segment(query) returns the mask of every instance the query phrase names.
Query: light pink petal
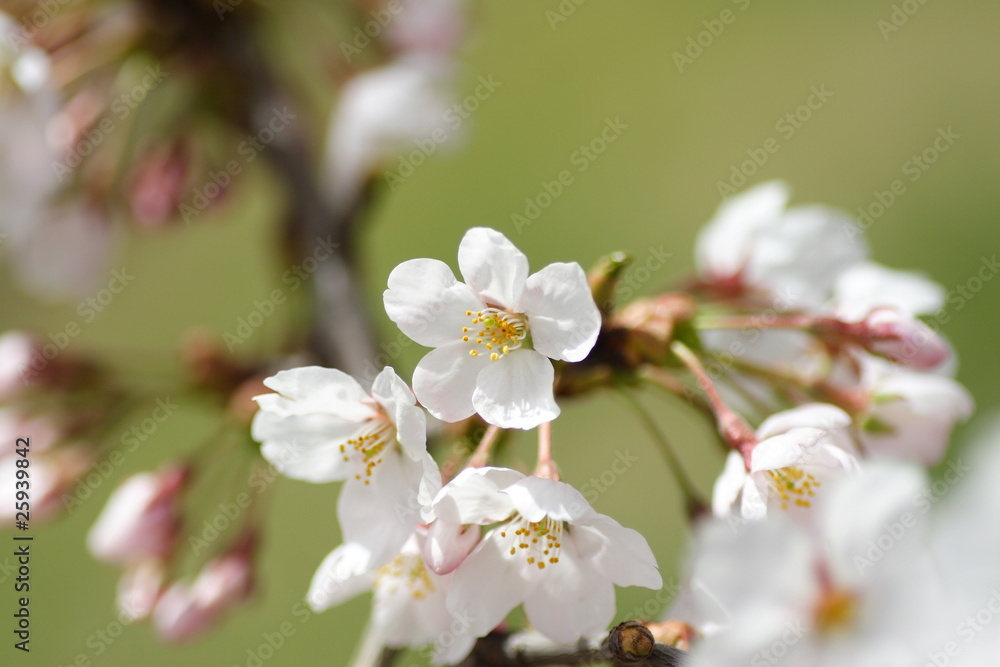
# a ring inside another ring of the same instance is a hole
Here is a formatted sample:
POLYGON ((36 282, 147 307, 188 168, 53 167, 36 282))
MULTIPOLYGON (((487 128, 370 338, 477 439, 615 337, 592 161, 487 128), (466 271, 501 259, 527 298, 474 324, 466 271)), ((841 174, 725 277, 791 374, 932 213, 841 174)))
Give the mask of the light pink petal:
POLYGON ((745 467, 744 457, 737 452, 731 452, 727 457, 723 471, 717 479, 714 486, 712 502, 713 514, 718 517, 725 517, 731 514, 738 498, 745 484, 748 474, 745 467))
POLYGON ((374 581, 374 571, 370 552, 358 544, 345 543, 329 554, 322 562, 312 579, 306 599, 313 611, 321 611, 340 604, 349 599, 370 589, 374 581))
POLYGON ((451 586, 447 594, 447 607, 457 619, 467 621, 468 629, 474 636, 484 636, 496 627, 512 609, 523 602, 530 590, 529 582, 520 575, 520 561, 506 558, 501 544, 495 538, 497 534, 495 530, 490 532, 453 574, 451 586))
POLYGON ((571 535, 562 541, 573 542, 580 558, 590 563, 595 570, 618 586, 640 586, 658 590, 662 585, 662 579, 654 556, 645 538, 635 530, 623 527, 615 520, 604 515, 599 515, 592 520, 571 527, 571 535))
POLYGON ((479 524, 484 525, 499 522, 509 517, 514 512, 514 506, 509 496, 500 491, 525 477, 523 474, 506 468, 482 467, 465 469, 443 488, 434 500, 433 512, 436 517, 455 524, 479 524))

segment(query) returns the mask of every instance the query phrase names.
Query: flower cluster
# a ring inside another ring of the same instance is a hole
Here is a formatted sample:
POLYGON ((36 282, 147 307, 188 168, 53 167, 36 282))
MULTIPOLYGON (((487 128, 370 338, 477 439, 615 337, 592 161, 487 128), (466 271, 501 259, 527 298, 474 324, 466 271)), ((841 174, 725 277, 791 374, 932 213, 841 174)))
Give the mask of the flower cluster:
POLYGON ((657 588, 662 585, 653 554, 641 535, 596 512, 575 488, 555 479, 554 464, 529 477, 512 469, 484 466, 480 457, 471 457, 466 468, 442 486, 441 471, 426 449, 426 410, 438 419, 455 422, 477 415, 490 425, 477 451, 487 456, 501 428, 546 428, 560 414, 553 395, 554 361, 579 362, 592 350, 600 328, 600 317, 581 266, 555 263, 529 276, 527 258, 498 231, 476 227, 466 234, 459 247, 459 265, 466 283, 458 282, 446 264, 426 258, 404 262, 391 273, 384 299, 388 314, 414 341, 435 348, 416 367, 413 393, 390 366, 380 372, 367 393, 357 380, 337 370, 309 366, 283 371, 264 381, 276 393, 260 396, 252 430, 265 458, 287 477, 313 482, 344 481, 336 509, 344 540, 319 566, 306 599, 315 610, 327 609, 365 590, 374 590, 373 624, 388 647, 436 645, 436 660, 450 665, 466 657, 476 640, 495 629, 515 607, 522 606, 532 625, 555 642, 569 642, 601 632, 614 616, 614 585, 657 588))

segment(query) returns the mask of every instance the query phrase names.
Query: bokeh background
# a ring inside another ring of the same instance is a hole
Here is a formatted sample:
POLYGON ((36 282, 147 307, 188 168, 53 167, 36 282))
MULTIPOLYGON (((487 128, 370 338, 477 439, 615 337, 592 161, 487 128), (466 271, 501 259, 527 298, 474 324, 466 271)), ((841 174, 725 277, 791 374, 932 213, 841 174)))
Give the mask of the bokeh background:
MULTIPOLYGON (((538 268, 551 261, 576 260, 585 266, 612 250, 630 250, 640 262, 660 248, 671 255, 642 288, 652 293, 691 270, 694 236, 721 200, 719 186, 772 136, 780 147, 746 181, 785 178, 794 186, 796 203, 821 202, 853 211, 867 208, 899 178, 906 189, 865 231, 875 259, 894 268, 921 269, 951 290, 967 283, 1000 249, 998 169, 1000 100, 1000 4, 983 0, 856 0, 834 3, 747 0, 699 2, 564 0, 508 0, 477 5, 459 96, 472 95, 482 76, 500 84, 470 114, 462 147, 433 156, 393 191, 383 186, 361 237, 366 296, 384 340, 395 340, 397 332, 381 311, 380 296, 389 270, 404 259, 427 256, 454 263, 458 240, 469 225, 488 225, 507 233, 538 268), (529 226, 512 221, 564 169, 574 179, 529 226), (625 128, 582 172, 577 150, 598 137, 610 118, 625 128), (790 134, 781 120, 807 102, 815 87, 833 94, 790 134), (949 129, 959 137, 924 171, 906 165, 949 129), (734 19, 709 41, 706 30, 726 9, 734 19), (700 34, 703 47, 685 52, 700 34)), ((279 480, 269 505, 258 596, 210 637, 182 647, 161 647, 144 625, 119 630, 114 611, 115 569, 93 561, 84 548, 84 535, 118 479, 194 449, 212 426, 208 409, 182 402, 180 408, 67 518, 33 531, 33 649, 28 657, 4 645, 0 663, 37 666, 346 665, 368 609, 365 597, 312 618, 294 614, 317 564, 339 541, 334 511, 337 487, 279 480), (295 631, 272 656, 258 648, 287 621, 295 631)), ((71 343, 74 349, 99 353, 154 386, 177 374, 177 340, 194 326, 228 332, 274 287, 288 264, 275 253, 280 193, 268 184, 263 164, 241 176, 230 205, 163 234, 122 234, 113 266, 135 274, 134 282, 71 343)), ((610 395, 567 404, 555 428, 555 452, 566 480, 580 486, 608 471, 620 450, 638 459, 599 495, 594 506, 647 535, 667 580, 675 583, 687 536, 681 503, 657 451, 621 402, 610 395)), ((950 301, 945 332, 960 353, 959 377, 985 413, 1000 403, 996 345, 1000 316, 1000 279, 992 274, 971 299, 950 301)), ((310 76, 312 44, 334 44, 352 31, 309 2, 269 4, 291 70, 310 76)), ((684 453, 691 474, 707 494, 721 460, 703 423, 680 404, 652 395, 643 398, 684 453)), ((75 306, 35 302, 4 275, 0 327, 55 332, 78 318, 75 306)), ((263 351, 277 345, 298 316, 291 304, 278 310, 243 346, 263 351)), ((635 607, 662 614, 668 594, 629 588, 618 595, 622 617, 635 607)), ((0 618, 9 619, 14 600, 11 575, 0 570, 0 618)), ((532 461, 532 437, 513 441, 508 461, 532 461)), ((422 351, 413 345, 396 365, 407 377, 422 351)), ((331 101, 319 92, 317 108, 331 101)))

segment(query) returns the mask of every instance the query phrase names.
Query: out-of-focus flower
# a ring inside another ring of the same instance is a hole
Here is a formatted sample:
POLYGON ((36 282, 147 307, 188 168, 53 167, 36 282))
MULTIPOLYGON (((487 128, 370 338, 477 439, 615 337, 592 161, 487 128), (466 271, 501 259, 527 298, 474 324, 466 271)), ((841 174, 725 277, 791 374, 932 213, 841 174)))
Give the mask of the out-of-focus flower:
POLYGON ((104 275, 114 244, 114 231, 110 221, 100 206, 83 201, 73 200, 49 208, 34 220, 30 231, 17 244, 17 251, 12 257, 17 277, 26 287, 39 295, 55 299, 85 296, 94 290, 106 276, 104 275))
POLYGON ((163 591, 166 575, 163 563, 155 559, 150 559, 129 566, 120 577, 117 588, 117 603, 121 617, 131 622, 146 619, 152 612, 158 599, 163 591))
MULTIPOLYGON (((524 476, 510 470, 495 468, 466 469, 442 489, 432 506, 436 519, 456 525, 495 525, 455 570, 447 594, 447 605, 454 615, 464 614, 469 623, 455 637, 483 637, 500 623, 512 609, 523 603, 526 615, 534 627, 554 641, 567 644, 603 631, 614 616, 615 600, 614 586, 641 586, 657 590, 662 583, 654 557, 645 539, 637 532, 623 527, 611 518, 597 513, 576 489, 567 484, 548 479, 524 476)), ((444 662, 457 662, 464 656, 461 640, 441 654, 444 662)))
POLYGON ((527 258, 503 234, 488 228, 472 228, 465 234, 458 250, 458 262, 465 283, 457 282, 449 266, 434 259, 413 259, 400 264, 391 272, 383 299, 389 317, 416 343, 435 348, 420 361, 412 378, 417 399, 437 418, 451 422, 462 420, 477 412, 488 422, 501 427, 527 429, 556 418, 560 412, 553 395, 554 369, 549 359, 577 362, 586 357, 595 343, 600 327, 600 316, 582 268, 577 263, 554 263, 529 276, 527 258))
POLYGON ((0 336, 0 401, 8 401, 25 391, 32 376, 32 364, 39 349, 36 339, 30 334, 19 331, 9 331, 0 336))
POLYGON ((434 56, 411 55, 355 76, 344 84, 328 132, 325 171, 335 205, 342 209, 349 209, 356 201, 368 180, 386 162, 406 150, 420 151, 425 159, 429 150, 420 146, 432 146, 435 150, 453 135, 456 126, 448 121, 448 111, 452 103, 450 91, 453 69, 449 61, 434 56))
POLYGON ((167 466, 154 473, 139 473, 125 480, 110 496, 102 512, 88 534, 87 543, 92 554, 97 558, 110 563, 129 565, 148 559, 166 559, 174 549, 179 533, 181 521, 181 499, 190 471, 182 466, 167 466))
MULTIPOLYGON (((938 618, 939 602, 947 596, 927 546, 927 536, 913 500, 925 484, 924 474, 911 466, 885 463, 868 466, 859 475, 842 478, 824 496, 817 521, 809 530, 779 515, 745 525, 737 532, 721 521, 701 526, 688 580, 697 586, 689 597, 707 602, 722 617, 693 648, 691 666, 781 664, 790 667, 829 667, 855 664, 864 667, 910 667, 924 664, 927 653, 943 632, 938 618)), ((685 612, 675 607, 672 616, 685 612)))
POLYGON ((159 597, 152 612, 153 623, 158 635, 163 641, 175 643, 190 640, 214 627, 228 611, 248 598, 254 589, 253 562, 254 540, 251 534, 242 538, 233 549, 205 565, 192 582, 184 581, 176 582, 159 597))
MULTIPOLYGON (((393 648, 418 647, 433 643, 449 633, 455 622, 445 603, 445 592, 450 583, 450 576, 438 576, 426 566, 421 555, 421 535, 415 532, 408 539, 399 553, 381 567, 372 567, 366 550, 350 543, 343 545, 330 554, 321 565, 314 576, 307 599, 312 608, 319 611, 338 605, 365 591, 374 590, 372 621, 375 629, 386 646, 393 648)), ((462 636, 457 640, 462 645, 456 649, 468 653, 475 641, 474 637, 462 636)))
POLYGON ((844 231, 854 226, 853 218, 841 211, 817 205, 786 208, 790 195, 789 187, 782 182, 772 181, 761 184, 729 199, 720 206, 714 217, 702 231, 696 245, 696 259, 699 273, 703 281, 725 293, 761 292, 780 310, 817 307, 828 299, 833 285, 842 271, 867 256, 867 246, 844 231))
POLYGON ((132 216, 140 226, 149 229, 157 229, 163 227, 176 218, 182 199, 186 194, 184 190, 191 167, 191 158, 184 141, 176 141, 171 144, 158 146, 153 149, 139 161, 133 172, 129 193, 129 200, 132 216))
POLYGON ((974 402, 967 390, 951 378, 935 374, 919 373, 898 368, 876 359, 866 359, 862 374, 862 386, 867 395, 866 409, 855 417, 859 425, 857 436, 863 450, 870 456, 881 456, 912 460, 929 466, 940 461, 946 450, 955 424, 969 417, 974 409, 974 402))
POLYGON ((346 481, 338 502, 337 510, 345 541, 364 544, 376 563, 397 553, 417 523, 420 508, 428 504, 440 487, 440 472, 426 449, 426 418, 406 384, 388 366, 376 377, 369 395, 354 378, 338 370, 315 367, 305 367, 280 372, 263 383, 278 393, 256 397, 260 408, 252 423, 252 436, 262 443, 262 454, 285 476, 311 482, 346 481))
POLYGON ((24 43, 19 34, 22 27, 0 11, 0 201, 4 202, 0 214, 0 232, 9 234, 14 244, 24 237, 56 189, 58 184, 51 166, 55 154, 46 138, 47 124, 56 112, 56 96, 49 79, 50 62, 47 55, 40 50, 24 43))
POLYGON ((716 481, 713 496, 713 512, 720 517, 728 516, 738 507, 738 515, 747 520, 762 519, 775 509, 780 509, 802 519, 809 516, 820 487, 833 477, 857 470, 858 465, 848 430, 851 424, 851 416, 835 406, 824 404, 809 404, 773 415, 764 421, 755 433, 758 441, 752 450, 749 471, 744 456, 737 452, 730 453, 722 473, 716 481))
POLYGON ((386 42, 395 50, 406 53, 423 53, 449 56, 455 51, 464 37, 467 27, 465 12, 468 3, 464 0, 401 0, 400 9, 388 25, 386 32, 386 42))
MULTIPOLYGON (((31 482, 30 516, 32 521, 51 519, 65 508, 64 498, 91 464, 93 457, 90 447, 80 444, 71 444, 29 455, 31 482)), ((15 476, 18 469, 17 462, 21 457, 15 453, 0 458, 0 478, 12 481, 0 487, 0 520, 12 520, 15 515, 15 476)))

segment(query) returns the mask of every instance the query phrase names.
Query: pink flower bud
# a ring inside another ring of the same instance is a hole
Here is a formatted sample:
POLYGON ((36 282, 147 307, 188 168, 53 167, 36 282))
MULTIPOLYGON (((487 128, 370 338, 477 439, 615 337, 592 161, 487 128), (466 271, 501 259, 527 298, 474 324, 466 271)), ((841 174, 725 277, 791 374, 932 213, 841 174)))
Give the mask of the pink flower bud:
POLYGON ((422 545, 422 553, 426 566, 438 575, 445 575, 455 570, 465 559, 475 546, 479 543, 481 532, 478 526, 464 526, 440 519, 432 522, 427 529, 427 535, 422 545))
POLYGON ((129 198, 132 215, 141 226, 148 229, 158 229, 167 225, 175 216, 184 194, 184 189, 190 170, 190 160, 186 146, 179 141, 171 145, 157 147, 141 160, 135 169, 130 187, 129 198))
POLYGON ((939 335, 918 319, 892 308, 875 308, 862 322, 865 332, 865 347, 872 352, 909 367, 919 369, 933 369, 951 357, 950 347, 939 335))
POLYGON ((108 562, 122 564, 134 563, 145 558, 165 558, 173 551, 180 525, 180 511, 179 502, 188 474, 185 468, 171 466, 154 473, 140 473, 129 478, 114 491, 88 535, 88 547, 95 557, 108 562))
POLYGON ((247 534, 234 549, 207 564, 192 583, 178 581, 162 595, 153 611, 153 623, 160 638, 167 642, 181 642, 192 639, 215 626, 226 612, 246 599, 252 593, 254 586, 252 563, 255 541, 253 534, 247 534))
POLYGON ((165 572, 162 562, 155 560, 147 560, 127 569, 120 578, 117 589, 117 600, 120 616, 130 622, 147 618, 152 612, 158 599, 163 591, 165 572))

